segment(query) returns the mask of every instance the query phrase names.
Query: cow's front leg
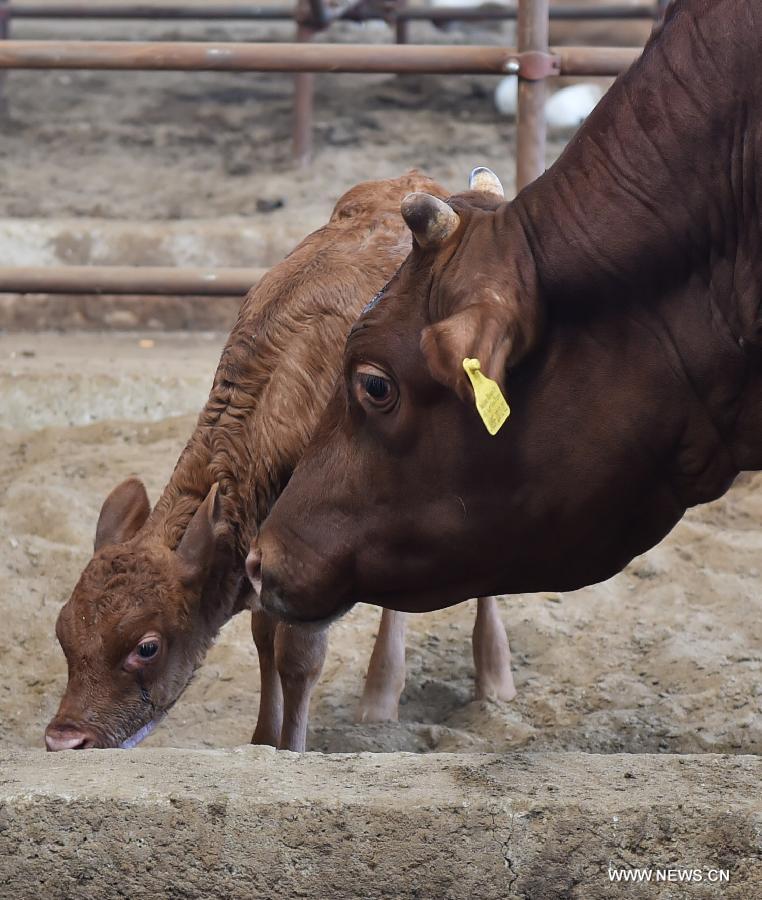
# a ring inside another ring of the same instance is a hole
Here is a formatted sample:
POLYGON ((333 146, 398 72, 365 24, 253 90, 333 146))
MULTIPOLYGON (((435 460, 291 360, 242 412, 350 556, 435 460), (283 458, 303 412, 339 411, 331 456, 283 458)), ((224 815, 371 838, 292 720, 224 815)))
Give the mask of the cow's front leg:
POLYGON ((283 694, 283 724, 278 748, 300 752, 305 752, 310 700, 313 689, 319 679, 327 652, 328 628, 305 627, 278 622, 275 639, 275 657, 283 694))
POLYGON ((406 613, 384 609, 382 615, 377 636, 369 663, 362 697, 354 720, 360 723, 371 722, 398 721, 399 707, 399 700, 405 684, 405 651, 406 613))
POLYGON ((280 679, 276 665, 275 650, 275 639, 278 623, 271 615, 260 608, 252 610, 252 633, 258 654, 261 684, 260 702, 257 722, 251 743, 270 745, 278 748, 280 739, 283 714, 283 698, 280 679))
POLYGON ((494 597, 483 597, 477 599, 477 611, 472 640, 473 652, 476 674, 476 699, 484 699, 508 701, 514 699, 516 694, 511 668, 511 657, 508 638, 500 616, 497 602, 494 597))

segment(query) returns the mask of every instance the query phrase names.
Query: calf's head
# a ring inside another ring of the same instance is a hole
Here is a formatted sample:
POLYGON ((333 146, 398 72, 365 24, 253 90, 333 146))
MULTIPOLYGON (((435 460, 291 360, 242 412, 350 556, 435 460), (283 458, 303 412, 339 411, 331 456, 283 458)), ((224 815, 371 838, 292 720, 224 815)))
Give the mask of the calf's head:
POLYGON ((57 713, 46 729, 46 746, 52 750, 134 746, 153 729, 182 692, 216 632, 214 617, 202 604, 202 591, 223 529, 216 484, 195 512, 176 550, 170 549, 143 529, 150 511, 146 490, 138 479, 129 479, 118 486, 105 501, 97 524, 94 555, 57 619, 56 632, 68 664, 68 684, 57 713))
POLYGON ((412 253, 386 288, 371 301, 349 336, 345 350, 342 376, 303 458, 266 521, 247 563, 250 576, 261 574, 262 602, 275 613, 299 621, 329 619, 359 600, 404 609, 434 608, 476 594, 472 573, 478 571, 484 539, 469 533, 468 523, 493 501, 494 488, 485 482, 481 466, 498 461, 503 434, 491 438, 478 415, 464 360, 478 358, 482 372, 506 391, 506 371, 517 365, 536 343, 542 319, 534 283, 534 268, 524 235, 495 175, 485 168, 473 171, 467 192, 444 201, 421 192, 406 196, 401 212, 414 237, 412 253))

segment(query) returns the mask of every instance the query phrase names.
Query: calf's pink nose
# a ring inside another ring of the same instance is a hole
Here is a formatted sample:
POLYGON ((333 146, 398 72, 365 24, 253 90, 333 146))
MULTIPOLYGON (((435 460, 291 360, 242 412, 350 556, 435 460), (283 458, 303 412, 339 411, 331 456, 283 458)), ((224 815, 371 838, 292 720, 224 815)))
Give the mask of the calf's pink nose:
POLYGON ((56 725, 51 724, 46 728, 45 739, 47 751, 56 751, 80 749, 87 749, 93 747, 95 742, 93 735, 72 724, 56 725))

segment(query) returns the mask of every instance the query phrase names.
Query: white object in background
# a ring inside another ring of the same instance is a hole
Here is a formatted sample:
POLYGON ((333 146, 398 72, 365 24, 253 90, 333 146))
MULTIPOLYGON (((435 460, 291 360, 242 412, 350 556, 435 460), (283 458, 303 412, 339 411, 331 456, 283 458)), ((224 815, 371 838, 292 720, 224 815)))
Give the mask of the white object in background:
MULTIPOLYGON (((444 9, 456 7, 478 8, 484 5, 510 7, 516 0, 430 0, 430 7, 444 9)), ((448 31, 456 29, 470 31, 491 24, 500 29, 504 23, 499 22, 487 23, 475 21, 473 22, 454 20, 433 22, 439 30, 448 31)))
MULTIPOLYGON (((550 96, 546 103, 545 114, 548 127, 555 129, 575 129, 586 119, 605 92, 599 85, 588 83, 580 83, 563 88, 550 96)), ((494 97, 495 106, 501 115, 515 118, 517 113, 518 93, 518 77, 511 75, 501 79, 496 87, 494 97)))
POLYGON ((515 117, 517 110, 518 88, 518 78, 514 75, 509 75, 500 80, 495 90, 494 99, 495 104, 500 114, 507 116, 515 117))
POLYGON ((549 127, 559 129, 569 129, 576 128, 588 117, 605 92, 599 85, 588 83, 579 83, 559 90, 547 100, 545 110, 546 121, 549 127))
POLYGON ((491 0, 488 4, 483 0, 431 0, 431 7, 462 7, 477 8, 483 5, 498 6, 511 6, 510 0, 491 0))

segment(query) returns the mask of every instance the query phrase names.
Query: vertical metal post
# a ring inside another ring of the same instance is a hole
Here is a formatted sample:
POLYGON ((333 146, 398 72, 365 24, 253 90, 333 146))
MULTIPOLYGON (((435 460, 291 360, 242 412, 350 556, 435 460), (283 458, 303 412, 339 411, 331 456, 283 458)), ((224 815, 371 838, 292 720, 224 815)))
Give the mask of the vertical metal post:
MULTIPOLYGON (((313 141, 313 129, 314 93, 315 75, 311 73, 297 73, 294 77, 293 134, 292 152, 294 161, 298 166, 303 167, 309 164, 312 155, 313 141)), ((311 40, 316 31, 309 25, 298 21, 296 36, 297 42, 306 42, 311 40)))
MULTIPOLYGON (((0 0, 0 40, 8 39, 10 36, 10 8, 8 0, 0 0)), ((4 93, 6 72, 0 72, 0 112, 4 109, 6 101, 4 93)))
POLYGON ((399 16, 399 12, 404 12, 407 6, 407 0, 398 0, 395 4, 395 12, 397 15, 395 21, 395 33, 396 43, 401 44, 407 44, 409 40, 409 20, 399 16))
MULTIPOLYGON (((544 172, 546 149, 546 125, 545 116, 546 80, 529 81, 519 75, 517 117, 517 160, 516 188, 518 192, 544 172)), ((518 52, 533 51, 548 52, 549 21, 549 0, 518 0, 517 46, 518 52)))
POLYGON ((10 8, 8 0, 0 0, 0 39, 8 39, 10 35, 10 8))
POLYGON ((10 9, 9 0, 0 0, 0 39, 8 39, 10 35, 10 9))

